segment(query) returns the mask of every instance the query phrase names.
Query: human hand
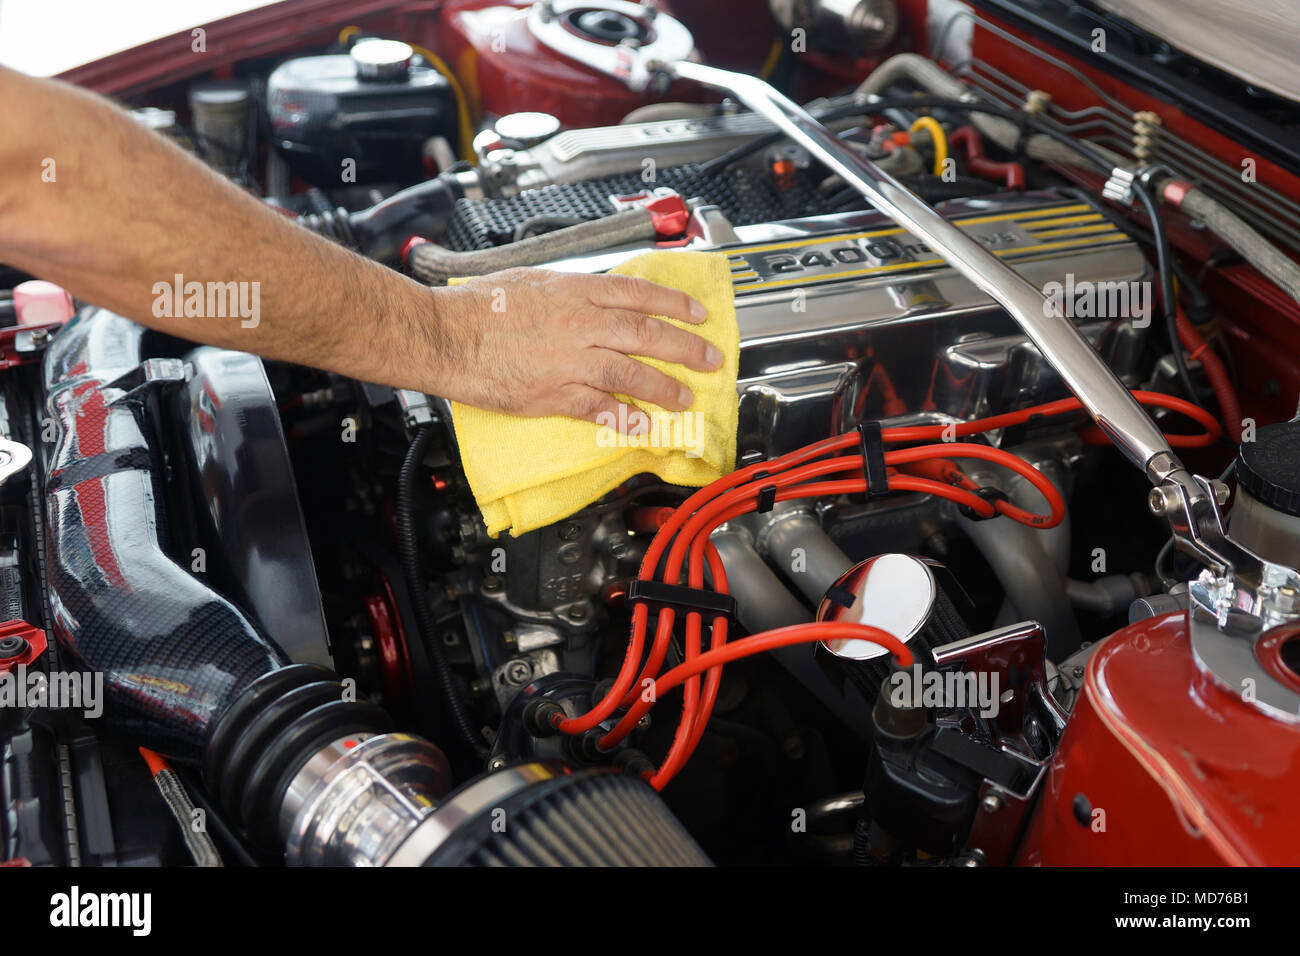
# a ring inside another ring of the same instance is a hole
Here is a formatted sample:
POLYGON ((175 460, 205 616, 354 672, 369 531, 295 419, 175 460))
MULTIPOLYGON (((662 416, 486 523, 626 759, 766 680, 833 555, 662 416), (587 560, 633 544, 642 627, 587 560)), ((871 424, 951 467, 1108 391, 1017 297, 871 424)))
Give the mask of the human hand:
POLYGON ((518 267, 433 291, 437 304, 435 383, 430 391, 467 404, 523 416, 563 415, 589 420, 620 421, 618 393, 674 411, 686 410, 694 399, 688 387, 632 356, 644 356, 684 365, 696 371, 712 371, 722 366, 722 352, 704 339, 654 316, 663 315, 695 325, 705 320, 704 308, 687 294, 642 279, 613 274, 601 275, 574 274, 518 267))

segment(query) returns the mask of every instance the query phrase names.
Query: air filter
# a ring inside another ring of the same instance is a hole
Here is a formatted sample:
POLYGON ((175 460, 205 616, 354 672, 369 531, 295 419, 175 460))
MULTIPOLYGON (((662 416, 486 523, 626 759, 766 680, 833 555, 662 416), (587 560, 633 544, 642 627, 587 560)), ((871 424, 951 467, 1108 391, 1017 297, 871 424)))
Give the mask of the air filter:
POLYGON ((643 780, 608 769, 573 770, 556 763, 528 763, 505 768, 477 779, 448 796, 395 852, 389 866, 663 866, 708 866, 711 862, 658 796, 643 780))

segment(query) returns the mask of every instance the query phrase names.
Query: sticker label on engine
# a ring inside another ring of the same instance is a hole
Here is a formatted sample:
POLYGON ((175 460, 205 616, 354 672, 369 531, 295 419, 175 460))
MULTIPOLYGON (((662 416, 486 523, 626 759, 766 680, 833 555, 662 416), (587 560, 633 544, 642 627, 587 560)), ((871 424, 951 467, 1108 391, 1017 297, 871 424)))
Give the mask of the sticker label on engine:
MULTIPOLYGON (((834 234, 744 246, 729 254, 736 295, 779 288, 948 267, 927 244, 898 226, 861 232, 834 234)), ((1092 207, 1081 203, 989 215, 965 216, 951 221, 1001 258, 1053 253, 1072 248, 1084 249, 1129 239, 1092 207)))

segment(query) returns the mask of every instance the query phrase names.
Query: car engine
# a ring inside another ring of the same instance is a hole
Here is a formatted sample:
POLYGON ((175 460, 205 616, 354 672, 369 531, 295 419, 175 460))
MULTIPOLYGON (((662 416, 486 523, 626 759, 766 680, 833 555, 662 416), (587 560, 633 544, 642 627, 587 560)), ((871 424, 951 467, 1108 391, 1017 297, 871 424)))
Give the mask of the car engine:
POLYGON ((490 537, 463 465, 449 401, 169 337, 7 270, 0 305, 0 581, 10 623, 0 627, 0 675, 101 674, 104 709, 0 707, 2 858, 38 865, 703 865, 946 866, 1295 863, 1300 846, 1282 808, 1300 726, 1298 449, 1300 168, 1296 103, 1234 80, 1129 23, 1063 3, 772 0, 690 5, 614 0, 454 0, 239 46, 198 74, 115 83, 107 72, 83 78, 302 226, 434 286, 522 265, 596 274, 654 250, 721 251, 729 262, 739 334, 736 472, 700 491, 639 474, 552 525, 490 537), (1112 57, 1087 52, 1095 25, 1109 31, 1112 57))

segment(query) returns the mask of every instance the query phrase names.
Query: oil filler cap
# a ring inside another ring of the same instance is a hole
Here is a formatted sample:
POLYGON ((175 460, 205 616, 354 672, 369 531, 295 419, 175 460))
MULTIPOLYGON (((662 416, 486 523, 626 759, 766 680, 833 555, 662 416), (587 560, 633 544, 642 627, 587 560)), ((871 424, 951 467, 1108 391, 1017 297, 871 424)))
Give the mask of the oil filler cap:
POLYGON ((1254 441, 1244 443, 1240 446, 1236 471, 1238 485, 1259 502, 1271 508, 1292 516, 1300 516, 1300 422, 1287 422, 1267 425, 1259 428, 1254 441))

